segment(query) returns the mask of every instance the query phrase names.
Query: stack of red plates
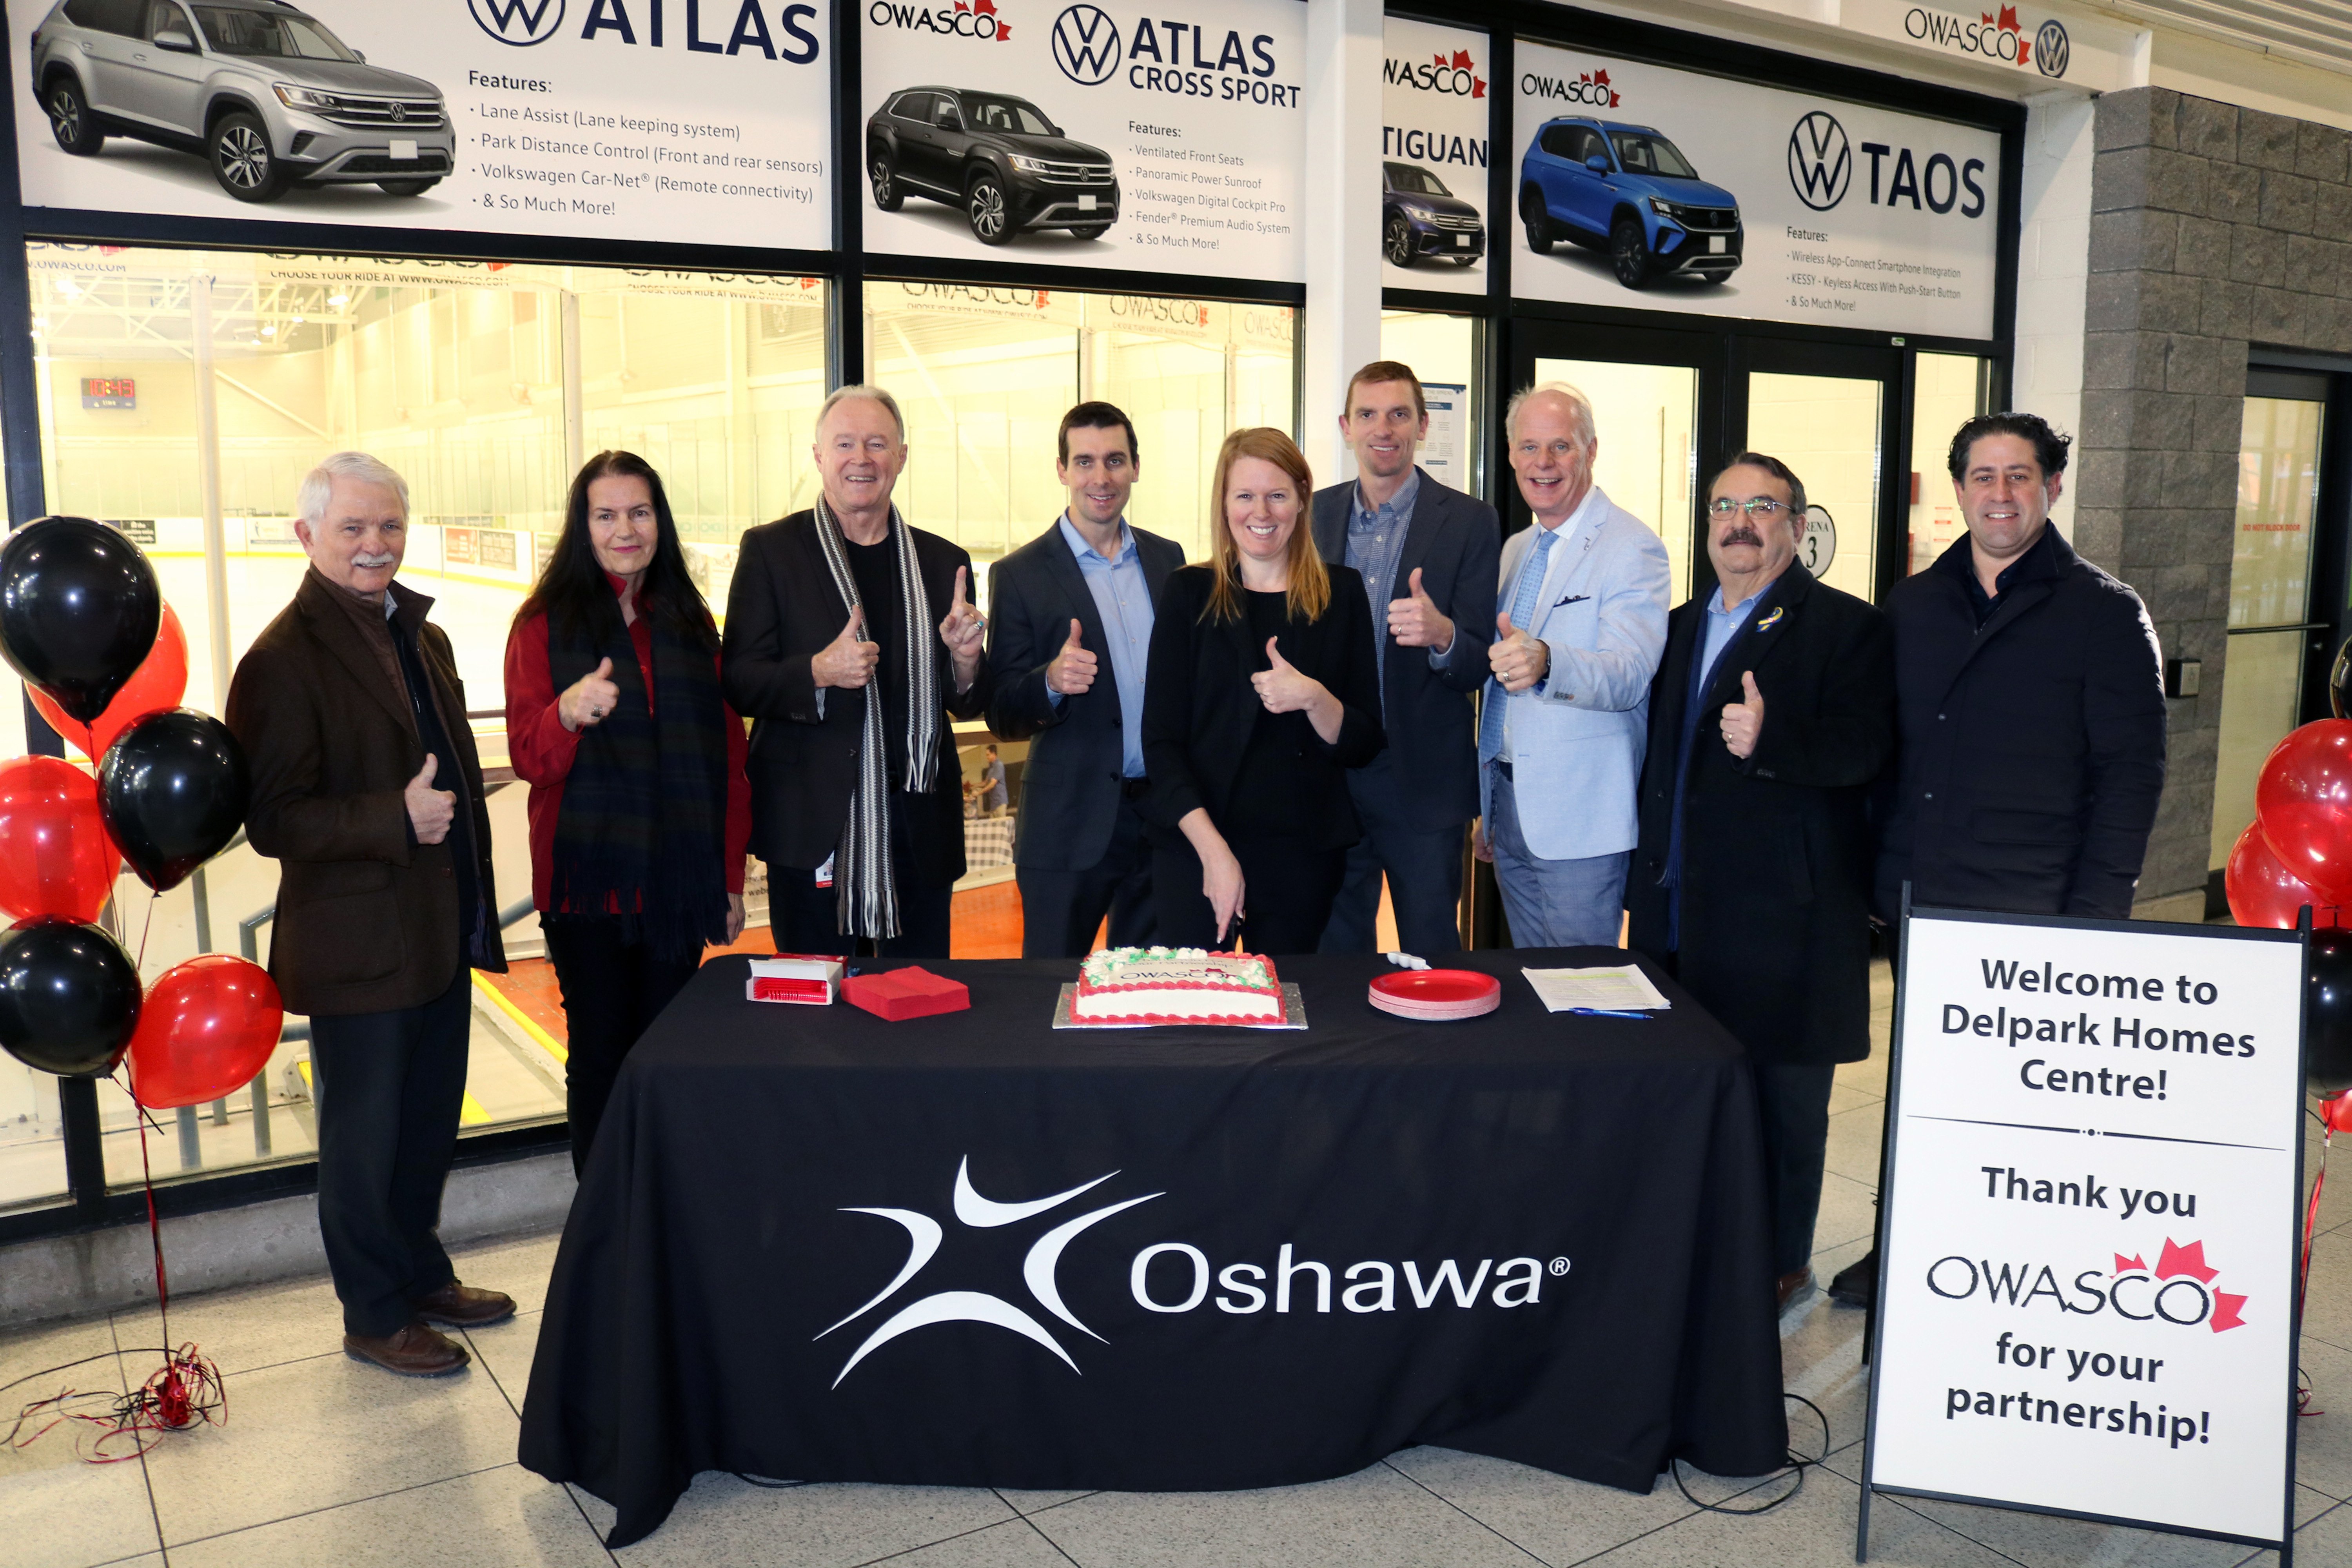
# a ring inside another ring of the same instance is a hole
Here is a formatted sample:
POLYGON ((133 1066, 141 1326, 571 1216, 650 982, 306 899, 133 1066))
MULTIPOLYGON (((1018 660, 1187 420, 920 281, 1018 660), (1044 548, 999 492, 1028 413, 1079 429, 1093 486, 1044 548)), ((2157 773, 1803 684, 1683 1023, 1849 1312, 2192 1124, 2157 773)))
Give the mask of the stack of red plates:
POLYGON ((1370 982, 1369 999, 1372 1006, 1402 1017, 1435 1021, 1468 1018, 1494 1011, 1499 1006, 1502 992, 1500 982, 1490 974, 1455 969, 1430 969, 1387 973, 1370 982))

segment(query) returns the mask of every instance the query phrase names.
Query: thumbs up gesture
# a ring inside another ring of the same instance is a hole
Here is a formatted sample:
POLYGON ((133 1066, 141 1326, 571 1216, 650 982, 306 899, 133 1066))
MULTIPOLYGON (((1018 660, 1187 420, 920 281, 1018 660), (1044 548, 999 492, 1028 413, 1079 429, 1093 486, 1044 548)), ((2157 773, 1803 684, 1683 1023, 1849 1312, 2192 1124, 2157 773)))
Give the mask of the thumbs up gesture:
POLYGON ((1411 574, 1407 596, 1392 600, 1388 606, 1388 630, 1401 647, 1433 648, 1442 651, 1451 648, 1454 634, 1454 622, 1440 610, 1423 586, 1423 570, 1417 566, 1411 574))
POLYGON ((950 608, 938 629, 953 659, 959 690, 970 686, 975 676, 982 652, 986 620, 966 598, 968 568, 959 565, 950 608))
POLYGON ((1513 626, 1507 611, 1497 615, 1497 638, 1489 648, 1490 667, 1495 678, 1507 692, 1516 693, 1528 689, 1547 676, 1550 654, 1548 645, 1513 626))
POLYGON ((566 730, 575 732, 597 723, 613 710, 618 697, 618 688, 611 679, 613 664, 609 656, 602 659, 596 669, 568 687, 558 700, 558 719, 566 730))
POLYGON ((839 636, 812 658, 813 677, 817 687, 862 688, 871 679, 879 659, 879 644, 863 639, 863 606, 855 606, 839 636))
POLYGON ((1271 668, 1252 674, 1251 680, 1267 712, 1279 713, 1308 710, 1320 698, 1328 698, 1327 689, 1321 683, 1297 670, 1281 654, 1276 637, 1269 637, 1265 649, 1271 668))
POLYGON ((427 845, 442 843, 446 837, 454 817, 455 793, 432 789, 437 768, 437 758, 428 752, 417 774, 404 786, 404 800, 417 842, 427 845))
POLYGON ((1050 689, 1064 696, 1075 695, 1089 690, 1097 674, 1097 657, 1082 646, 1082 623, 1074 617, 1070 622, 1068 637, 1045 668, 1045 680, 1050 689))
POLYGON ((1726 747, 1736 759, 1747 760, 1754 751, 1764 718, 1765 703, 1751 671, 1742 671, 1743 700, 1725 704, 1721 718, 1721 731, 1726 747))

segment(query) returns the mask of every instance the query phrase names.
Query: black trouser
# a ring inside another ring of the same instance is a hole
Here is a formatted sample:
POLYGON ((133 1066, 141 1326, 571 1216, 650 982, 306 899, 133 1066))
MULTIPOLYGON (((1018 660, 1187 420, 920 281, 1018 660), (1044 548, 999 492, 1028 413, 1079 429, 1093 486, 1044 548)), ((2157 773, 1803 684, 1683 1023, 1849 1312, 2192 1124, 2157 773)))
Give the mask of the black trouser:
POLYGON ((1830 1102, 1835 1074, 1834 1065, 1803 1066, 1759 1063, 1753 1069, 1761 1122, 1769 1212, 1771 1222, 1773 1275, 1777 1279, 1808 1267, 1823 1181, 1830 1102))
POLYGON ((368 1014, 312 1016, 310 1049, 318 1134, 318 1206, 322 1240, 348 1333, 367 1337, 393 1335, 415 1317, 413 1303, 454 1280, 454 1269, 436 1234, 442 1193, 454 1156, 466 1084, 471 1018, 471 971, 461 963, 442 994, 415 1007, 368 1014))
POLYGON ((1383 872, 1389 887, 1402 952, 1432 958, 1461 949, 1457 906, 1463 883, 1464 823, 1433 831, 1415 827, 1390 753, 1382 752, 1363 767, 1348 771, 1349 788, 1366 836, 1347 853, 1345 877, 1319 944, 1322 952, 1370 953, 1376 950, 1378 911, 1383 872))
POLYGON ((778 951, 856 956, 860 942, 883 957, 949 958, 952 889, 910 887, 901 879, 897 893, 901 935, 875 943, 837 931, 837 887, 816 888, 814 870, 770 867, 770 913, 772 931, 778 951))
POLYGON ((701 955, 656 956, 643 944, 624 942, 618 917, 543 915, 541 927, 561 988, 567 1022, 566 1095, 574 1173, 582 1173, 622 1062, 644 1031, 696 973, 701 955))
MULTIPOLYGON (((1096 933, 1108 915, 1108 946, 1146 946, 1155 939, 1156 911, 1152 898, 1151 851, 1137 801, 1121 795, 1106 851, 1094 866, 1082 870, 1061 870, 1016 866, 1016 879, 1023 905, 1023 957, 1081 957, 1092 950, 1096 933)), ((1040 831, 1051 831, 1051 824, 1038 824, 1040 831)))
MULTIPOLYGON (((1315 952, 1346 869, 1347 849, 1309 847, 1296 839, 1237 837, 1227 841, 1243 871, 1245 947, 1250 952, 1273 955, 1315 952)), ((1154 849, 1152 877, 1158 919, 1156 942, 1170 946, 1208 948, 1218 944, 1214 910, 1202 890, 1203 870, 1188 840, 1180 839, 1175 847, 1154 849)))

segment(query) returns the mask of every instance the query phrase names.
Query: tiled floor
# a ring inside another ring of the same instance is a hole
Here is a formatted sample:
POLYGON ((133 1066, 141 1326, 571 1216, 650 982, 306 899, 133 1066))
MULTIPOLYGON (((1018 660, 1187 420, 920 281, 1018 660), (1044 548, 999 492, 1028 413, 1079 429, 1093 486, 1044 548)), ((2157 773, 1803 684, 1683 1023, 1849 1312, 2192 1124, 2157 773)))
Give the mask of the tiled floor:
MULTIPOLYGON (((518 1415, 555 1238, 542 1237, 477 1247, 459 1260, 466 1278, 516 1292, 524 1310, 518 1321, 469 1334, 476 1367, 455 1379, 406 1383, 341 1356, 332 1293, 317 1281, 186 1300, 173 1314, 174 1337, 196 1339, 226 1376, 229 1423, 169 1437, 141 1462, 83 1466, 62 1432, 0 1459, 0 1563, 15 1568, 78 1568, 112 1563, 228 1568, 396 1563, 459 1568, 583 1564, 850 1566, 887 1561, 912 1568, 1217 1568, 1601 1563, 1615 1568, 1851 1563, 1865 1386, 1859 1364, 1863 1315, 1815 1299, 1782 1324, 1787 1384, 1825 1410, 1832 1450, 1793 1502, 1757 1518, 1737 1518, 1696 1510, 1670 1483, 1641 1497, 1447 1449, 1416 1448, 1353 1476, 1306 1487, 1236 1494, 1073 1494, 830 1485, 775 1490, 705 1474, 656 1535, 615 1554, 600 1544, 612 1511, 592 1497, 546 1483, 515 1464, 518 1415)), ((2217 1567, 2273 1559, 2236 1546, 1990 1509, 1882 1498, 1874 1510, 1873 1563, 1926 1568, 2217 1567)), ((2352 1171, 2323 1202, 2303 1358, 2324 1414, 2301 1422, 2298 1563, 2352 1566, 2352 1171)), ((1884 1058, 1840 1070, 1815 1270, 1825 1276, 1868 1248, 1884 1058)), ((0 1338, 0 1382, 92 1355, 68 1375, 77 1386, 118 1388, 156 1365, 152 1311, 0 1338)), ((0 1394, 0 1408, 58 1387, 56 1376, 0 1394)), ((1719 1500, 1734 1487, 1695 1477, 1692 1490, 1719 1500)), ((1877 996, 1882 1043, 1889 998, 1882 966, 1877 996)))

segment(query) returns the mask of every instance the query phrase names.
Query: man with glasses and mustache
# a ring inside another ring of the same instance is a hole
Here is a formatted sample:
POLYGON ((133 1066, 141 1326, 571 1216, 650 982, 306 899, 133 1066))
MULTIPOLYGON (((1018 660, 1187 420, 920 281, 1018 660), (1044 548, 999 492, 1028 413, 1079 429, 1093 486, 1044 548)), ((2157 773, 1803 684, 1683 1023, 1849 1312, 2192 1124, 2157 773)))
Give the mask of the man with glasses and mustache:
MULTIPOLYGON (((2158 644, 2143 605, 2132 589, 2078 554, 2047 520, 2062 488, 2070 440, 2032 414, 2005 413, 1975 416, 1956 433, 1947 459, 1968 531, 1929 567, 1895 587, 1885 607, 1895 628, 1900 769, 1886 813, 1875 879, 1875 914, 1896 931, 1906 882, 1915 905, 2127 920, 2165 778, 2167 719, 2158 644)), ((1852 1306, 1874 1301, 1876 1249, 1832 1280, 1832 1296, 1852 1306)))
POLYGON ((1689 599, 1669 616, 1665 653, 1650 691, 1648 744, 1640 795, 1640 838, 1627 888, 1631 945, 1664 965, 1749 1051, 1761 1115, 1775 1288, 1783 1310, 1805 1293, 1823 1173, 1834 1066, 1869 1055, 1869 847, 1865 795, 1894 750, 1893 633, 1878 609, 1816 580, 1795 555, 1806 523, 1804 485, 1779 458, 1750 451, 1734 458, 1711 484, 1706 548, 1718 582, 1706 600, 1689 599))

